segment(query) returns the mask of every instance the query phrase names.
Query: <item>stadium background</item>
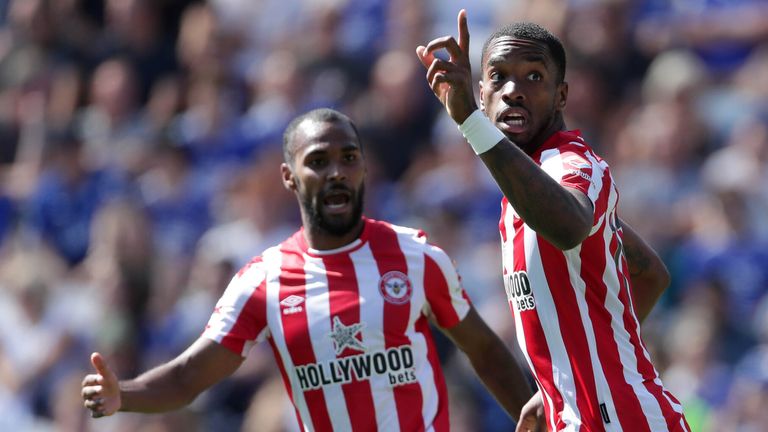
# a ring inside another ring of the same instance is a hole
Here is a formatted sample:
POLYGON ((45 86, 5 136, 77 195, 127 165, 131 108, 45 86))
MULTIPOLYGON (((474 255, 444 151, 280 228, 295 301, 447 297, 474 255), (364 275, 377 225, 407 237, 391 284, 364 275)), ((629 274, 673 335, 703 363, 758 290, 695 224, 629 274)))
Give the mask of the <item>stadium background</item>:
MULTIPOLYGON (((93 422, 82 407, 78 390, 91 351, 99 349, 125 378, 175 355, 199 334, 228 279, 245 260, 292 232, 300 222, 296 204, 279 183, 280 135, 289 118, 312 107, 331 106, 348 113, 359 125, 368 156, 367 215, 422 228, 456 260, 466 288, 483 315, 512 347, 514 335, 501 284, 498 236, 499 192, 428 89, 413 49, 434 37, 454 33, 457 9, 467 7, 475 74, 481 42, 497 25, 524 18, 543 24, 563 38, 569 55, 567 125, 581 130, 611 166, 621 191, 620 212, 662 255, 672 274, 672 285, 644 326, 644 337, 667 386, 682 400, 693 431, 762 431, 768 423, 768 167, 768 3, 760 0, 485 0, 479 1, 341 0, 0 0, 0 430, 29 431, 66 430, 278 430, 295 427, 267 345, 258 346, 236 376, 200 397, 189 409, 163 416, 121 415, 93 422)), ((502 431, 511 425, 474 378, 465 361, 443 340, 441 344, 452 399, 451 414, 454 431, 502 431)))

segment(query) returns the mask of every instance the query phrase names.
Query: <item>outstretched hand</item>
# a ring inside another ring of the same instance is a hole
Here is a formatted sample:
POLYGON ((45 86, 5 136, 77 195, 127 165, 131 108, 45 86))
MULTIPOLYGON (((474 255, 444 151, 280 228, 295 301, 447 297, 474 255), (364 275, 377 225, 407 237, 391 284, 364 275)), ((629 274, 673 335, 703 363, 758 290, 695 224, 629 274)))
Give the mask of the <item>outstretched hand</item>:
POLYGON ((472 88, 471 66, 469 59, 469 35, 466 10, 462 9, 458 15, 458 42, 451 36, 440 37, 429 42, 426 46, 418 46, 415 51, 421 62, 427 70, 427 80, 433 92, 445 107, 448 113, 457 124, 462 124, 469 115, 477 109, 472 88), (434 52, 441 49, 445 49, 449 55, 449 59, 445 60, 435 57, 434 52))
POLYGON ((114 414, 121 407, 121 399, 118 379, 106 362, 100 353, 93 353, 91 356, 91 362, 97 373, 87 375, 82 382, 82 396, 84 400, 84 406, 90 410, 92 418, 97 418, 114 414))

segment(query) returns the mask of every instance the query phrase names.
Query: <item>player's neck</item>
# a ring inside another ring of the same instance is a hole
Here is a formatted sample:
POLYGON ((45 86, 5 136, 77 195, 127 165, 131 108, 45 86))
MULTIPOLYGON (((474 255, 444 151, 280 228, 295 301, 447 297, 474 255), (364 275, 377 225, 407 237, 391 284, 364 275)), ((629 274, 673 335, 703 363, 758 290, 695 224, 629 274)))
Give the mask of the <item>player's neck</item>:
POLYGON ((549 125, 532 141, 531 141, 527 147, 522 148, 529 156, 534 154, 551 137, 558 132, 566 130, 565 122, 562 113, 558 112, 552 119, 549 125))
POLYGON ((357 224, 347 232, 341 235, 328 232, 320 227, 307 221, 304 221, 304 234, 308 247, 317 250, 331 250, 340 248, 349 244, 359 238, 364 227, 364 219, 361 217, 357 224))

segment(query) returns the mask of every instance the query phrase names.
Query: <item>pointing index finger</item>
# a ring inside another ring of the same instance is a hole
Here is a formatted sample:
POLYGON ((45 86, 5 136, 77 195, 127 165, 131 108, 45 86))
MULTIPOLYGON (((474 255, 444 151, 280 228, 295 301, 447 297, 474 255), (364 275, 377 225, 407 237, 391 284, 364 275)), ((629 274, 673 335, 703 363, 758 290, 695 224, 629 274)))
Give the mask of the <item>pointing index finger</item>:
POLYGON ((465 9, 460 9, 457 19, 458 21, 458 40, 459 46, 462 52, 466 55, 468 55, 469 43, 469 33, 467 21, 467 13, 465 9))

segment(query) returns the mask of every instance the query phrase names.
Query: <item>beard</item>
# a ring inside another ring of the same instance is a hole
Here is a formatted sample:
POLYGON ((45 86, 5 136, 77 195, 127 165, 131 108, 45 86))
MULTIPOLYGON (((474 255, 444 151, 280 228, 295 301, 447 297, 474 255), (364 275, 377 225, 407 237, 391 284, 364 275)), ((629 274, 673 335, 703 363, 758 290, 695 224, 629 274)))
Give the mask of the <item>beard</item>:
POLYGON ((363 183, 356 193, 353 193, 350 198, 352 205, 352 211, 344 215, 336 216, 329 216, 323 213, 322 205, 324 196, 306 197, 301 202, 304 210, 309 217, 312 230, 318 230, 336 236, 342 236, 347 234, 355 228, 362 217, 365 187, 363 183))

